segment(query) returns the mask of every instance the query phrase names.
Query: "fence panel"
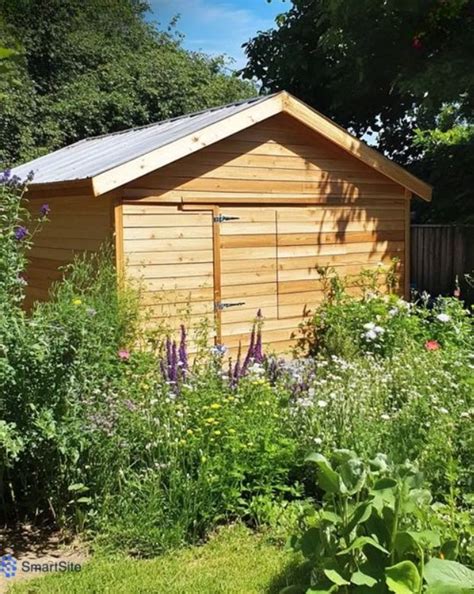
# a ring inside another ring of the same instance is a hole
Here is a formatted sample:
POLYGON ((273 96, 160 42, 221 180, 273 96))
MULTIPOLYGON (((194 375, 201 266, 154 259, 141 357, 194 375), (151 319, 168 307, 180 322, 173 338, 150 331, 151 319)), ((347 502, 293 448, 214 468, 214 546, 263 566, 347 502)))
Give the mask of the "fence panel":
POLYGON ((452 295, 455 288, 456 277, 458 277, 461 285, 462 297, 470 303, 474 303, 474 291, 468 287, 464 279, 464 274, 474 272, 474 225, 411 225, 411 287, 419 292, 427 291, 432 295, 452 295))

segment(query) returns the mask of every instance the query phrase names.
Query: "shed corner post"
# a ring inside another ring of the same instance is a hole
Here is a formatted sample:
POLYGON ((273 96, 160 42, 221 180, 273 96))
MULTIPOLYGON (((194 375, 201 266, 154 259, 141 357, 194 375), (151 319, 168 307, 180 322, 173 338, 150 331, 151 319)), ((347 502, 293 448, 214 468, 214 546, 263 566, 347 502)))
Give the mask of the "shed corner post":
POLYGON ((409 301, 411 296, 410 286, 411 268, 411 201, 413 196, 412 192, 405 188, 405 236, 404 255, 405 253, 404 262, 404 295, 406 300, 409 301))
POLYGON ((113 220, 112 218, 113 232, 113 241, 115 256, 115 262, 117 277, 117 281, 120 287, 124 279, 125 273, 124 246, 123 225, 123 200, 121 196, 112 198, 113 220))

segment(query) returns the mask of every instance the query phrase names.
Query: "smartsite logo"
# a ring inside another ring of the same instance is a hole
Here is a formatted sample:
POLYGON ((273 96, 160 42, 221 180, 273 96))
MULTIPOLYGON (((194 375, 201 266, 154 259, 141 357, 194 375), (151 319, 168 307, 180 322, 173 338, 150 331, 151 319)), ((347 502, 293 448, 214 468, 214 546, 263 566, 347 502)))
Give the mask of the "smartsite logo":
POLYGON ((17 559, 10 554, 7 554, 0 557, 0 575, 2 575, 6 578, 12 578, 16 576, 17 568, 17 559))

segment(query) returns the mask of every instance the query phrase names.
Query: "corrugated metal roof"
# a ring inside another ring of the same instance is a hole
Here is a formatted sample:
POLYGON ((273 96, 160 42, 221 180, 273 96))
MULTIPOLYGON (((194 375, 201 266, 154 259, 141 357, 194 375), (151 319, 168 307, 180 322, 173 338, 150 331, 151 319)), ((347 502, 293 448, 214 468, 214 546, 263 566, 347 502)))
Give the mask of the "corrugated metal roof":
POLYGON ((242 101, 171 119, 140 127, 86 139, 14 168, 11 172, 23 179, 31 171, 35 172, 33 183, 42 183, 63 182, 88 179, 173 142, 246 109, 250 106, 267 100, 270 96, 265 96, 242 101))

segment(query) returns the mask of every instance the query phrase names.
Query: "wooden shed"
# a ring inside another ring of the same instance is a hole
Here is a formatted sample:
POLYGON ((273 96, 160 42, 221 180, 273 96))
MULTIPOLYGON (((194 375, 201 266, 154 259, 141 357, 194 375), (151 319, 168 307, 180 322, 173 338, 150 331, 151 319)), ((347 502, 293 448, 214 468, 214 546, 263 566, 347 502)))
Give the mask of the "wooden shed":
POLYGON ((281 92, 117 133, 86 139, 14 169, 13 173, 23 177, 32 169, 36 175, 28 193, 32 209, 47 202, 51 209, 50 220, 36 239, 28 275, 28 301, 47 298, 49 285, 60 276, 58 268, 71 260, 76 252, 95 250, 108 238, 115 242, 117 267, 129 277, 143 279, 143 307, 147 308, 151 319, 178 326, 186 309, 189 325, 204 316, 216 322, 215 341, 231 347, 245 341, 258 308, 265 318, 264 338, 277 352, 286 350, 306 308, 313 308, 322 296, 317 266, 333 266, 344 275, 400 258, 400 293, 408 293, 409 273, 410 199, 415 195, 430 201, 432 188, 288 93, 281 92))

